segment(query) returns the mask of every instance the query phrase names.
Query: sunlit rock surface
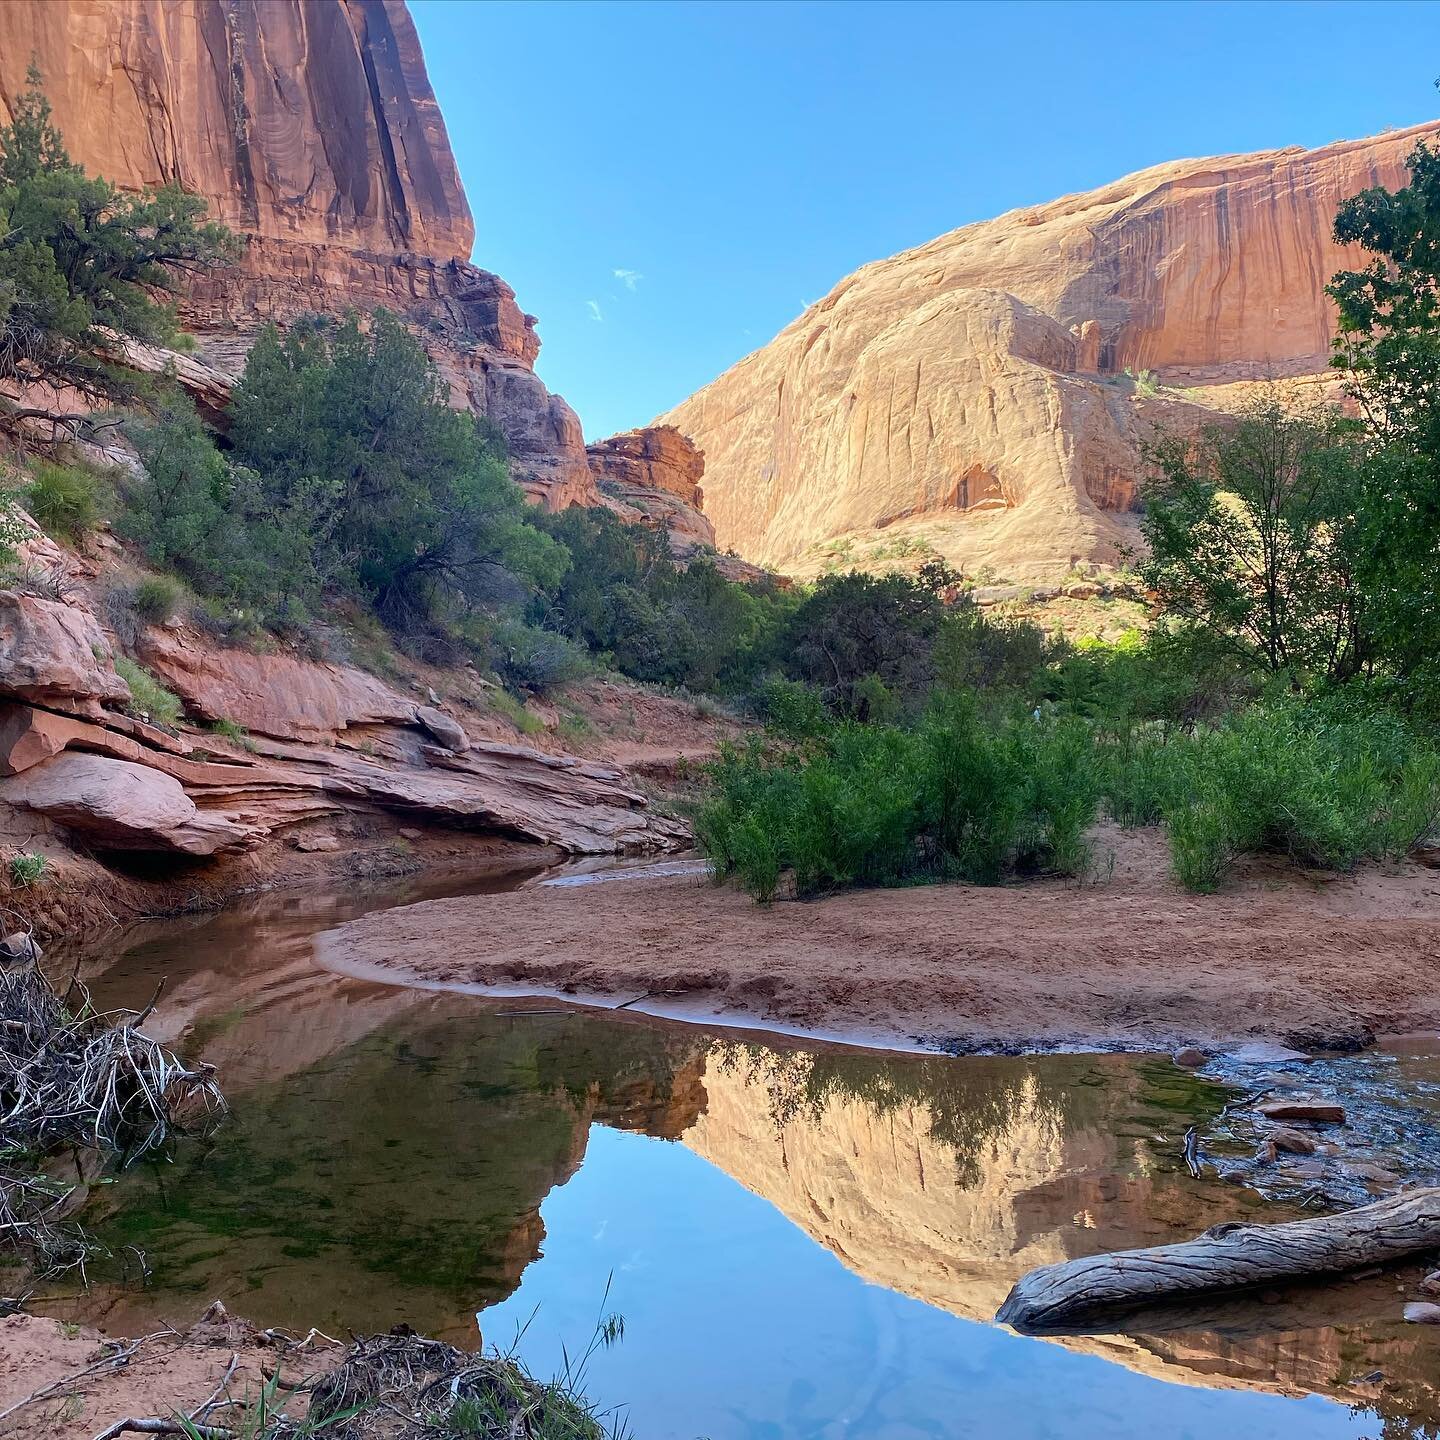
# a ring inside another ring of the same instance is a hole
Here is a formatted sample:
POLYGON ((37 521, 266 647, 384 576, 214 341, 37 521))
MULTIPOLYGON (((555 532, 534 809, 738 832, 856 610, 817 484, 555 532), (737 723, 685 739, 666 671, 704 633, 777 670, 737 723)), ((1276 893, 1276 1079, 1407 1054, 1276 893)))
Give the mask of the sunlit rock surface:
POLYGON ((1325 371, 1334 314, 1322 288, 1334 272, 1361 259, 1331 240, 1333 216, 1342 200, 1369 186, 1403 184, 1405 156, 1432 125, 1358 141, 1163 164, 1099 188, 965 227, 854 272, 765 345, 661 418, 692 438, 706 455, 706 510, 721 543, 757 562, 802 575, 823 569, 828 553, 855 560, 901 542, 1013 580, 1054 579, 1074 566, 1119 564, 1136 533, 1129 514, 1143 467, 1136 445, 1160 422, 1188 431, 1206 415, 1196 401, 1230 403, 1227 387, 1325 371))

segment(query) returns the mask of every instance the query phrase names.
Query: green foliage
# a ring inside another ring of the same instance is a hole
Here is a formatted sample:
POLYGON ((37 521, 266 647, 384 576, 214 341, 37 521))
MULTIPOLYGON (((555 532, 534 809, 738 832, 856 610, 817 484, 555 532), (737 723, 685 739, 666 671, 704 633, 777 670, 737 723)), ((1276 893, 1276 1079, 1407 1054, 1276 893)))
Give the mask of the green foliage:
POLYGON ((203 222, 204 202, 171 185, 154 192, 125 193, 70 161, 54 125, 39 73, 31 66, 28 89, 15 105, 12 125, 0 131, 0 299, 0 380, 24 380, 38 375, 74 386, 90 396, 122 397, 131 389, 122 371, 98 358, 119 337, 164 343, 176 335, 174 311, 154 297, 174 286, 175 271, 210 265, 235 253, 235 243, 221 227, 203 222))
POLYGON ((147 576, 136 585, 133 592, 133 606, 136 614, 148 624, 164 624, 176 614, 184 598, 183 588, 168 576, 147 576))
POLYGON ((492 597, 514 580, 554 584, 565 567, 564 553, 526 520, 523 495, 510 478, 503 444, 494 429, 448 407, 444 385, 420 344, 396 317, 380 309, 363 325, 354 317, 339 326, 296 327, 282 338, 271 328, 258 339, 233 399, 231 437, 236 461, 258 475, 262 503, 292 514, 310 543, 295 588, 308 595, 331 589, 363 600, 392 626, 401 630, 433 621, 456 595, 468 603, 492 597))
POLYGON ((299 326, 283 338, 268 329, 253 347, 232 404, 231 453, 219 452, 188 402, 171 396, 151 420, 131 426, 147 477, 128 487, 120 528, 156 565, 173 569, 236 616, 274 627, 303 627, 325 597, 350 599, 370 608, 395 630, 419 633, 463 619, 473 606, 524 584, 555 583, 566 565, 565 552, 527 521, 522 493, 509 477, 504 447, 495 431, 446 406, 442 383, 423 349, 395 317, 379 310, 366 321, 299 326))
POLYGON ((179 698, 164 686, 147 670, 126 656, 117 656, 115 663, 116 670, 129 687, 132 697, 128 710, 132 714, 151 723, 166 727, 173 727, 183 715, 183 705, 179 698))
POLYGON ((39 852, 21 852, 11 857, 8 867, 11 884, 18 888, 29 888, 39 883, 47 873, 49 864, 47 857, 39 852))
POLYGON ((25 507, 45 532, 53 537, 74 543, 96 528, 107 510, 110 487, 109 480, 93 467, 82 462, 38 459, 31 463, 31 478, 23 493, 25 507))
POLYGON ((529 736, 542 733, 545 727, 541 718, 526 708, 525 704, 507 691, 497 690, 489 694, 489 705, 492 710, 503 717, 523 735, 529 736))
POLYGON ((1110 813, 1123 824, 1165 822, 1176 876, 1189 888, 1205 891, 1216 889, 1238 857, 1247 854, 1276 854, 1315 868, 1348 870, 1362 859, 1402 855, 1433 832, 1440 817, 1440 758, 1391 717, 1382 714, 1341 718, 1320 707, 1289 702, 1257 705, 1228 716, 1221 724, 1186 734, 1151 727, 1114 741, 1100 742, 1102 786, 1110 813))
POLYGON ((1015 873, 1079 873, 1088 858, 1085 832, 1093 820, 1099 797, 1099 777, 1086 728, 1077 722, 1039 722, 1020 714, 981 717, 972 700, 949 696, 933 704, 913 729, 843 720, 797 749, 777 748, 757 739, 742 747, 726 747, 709 772, 710 792, 697 817, 696 838, 718 875, 734 874, 762 904, 773 899, 787 871, 799 898, 851 885, 879 885, 943 878, 994 884, 1015 873))
POLYGON ((935 678, 935 645, 947 613, 947 595, 955 589, 959 578, 941 562, 927 562, 915 576, 897 573, 877 576, 855 572, 822 576, 789 616, 780 640, 781 663, 787 677, 818 687, 835 713, 865 720, 871 691, 861 687, 869 676, 877 677, 888 691, 912 701, 926 693, 935 678))
POLYGON ((1360 543, 1350 522, 1358 461, 1354 446, 1326 414, 1296 414, 1269 399, 1224 428, 1211 428, 1196 445, 1176 437, 1163 438, 1150 452, 1159 474, 1147 490, 1142 530, 1150 552, 1138 570, 1166 611, 1229 646, 1247 663, 1269 670, 1344 680, 1358 672, 1371 656, 1361 591, 1356 582, 1360 543))
POLYGON ((513 620, 504 620, 494 627, 489 640, 492 667, 507 689, 517 694, 533 693, 543 695, 582 676, 590 666, 583 650, 563 635, 513 620))
POLYGON ((620 672, 641 681, 705 690, 741 688, 767 663, 775 645, 780 618, 794 603, 780 590, 736 584, 725 579, 708 557, 696 557, 683 569, 673 561, 662 534, 646 527, 626 524, 604 509, 573 508, 538 522, 570 553, 570 566, 555 584, 543 588, 531 608, 531 618, 603 655, 620 672))

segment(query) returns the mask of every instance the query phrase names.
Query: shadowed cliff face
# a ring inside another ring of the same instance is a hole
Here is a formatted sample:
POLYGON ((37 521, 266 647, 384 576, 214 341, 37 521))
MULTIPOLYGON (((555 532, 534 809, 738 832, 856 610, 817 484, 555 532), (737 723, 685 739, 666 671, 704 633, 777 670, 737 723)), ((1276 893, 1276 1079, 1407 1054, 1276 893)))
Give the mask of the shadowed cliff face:
POLYGON ((248 240, 237 266, 193 278, 181 302, 182 316, 200 344, 179 375, 214 419, 259 329, 269 321, 285 326, 301 315, 387 307, 413 322, 449 386, 452 404, 491 419, 506 436, 517 478, 532 499, 553 509, 596 499, 578 418, 535 377, 536 325, 501 278, 468 263, 475 230, 411 18, 402 0, 10 0, 0 7, 0 118, 8 119, 34 60, 73 159, 125 188, 177 183, 206 200, 210 214, 248 240))
POLYGON ((338 3, 287 3, 283 0, 196 0, 125 0, 121 3, 59 4, 44 0, 15 0, 0 13, 0 109, 9 112, 34 59, 72 156, 113 182, 130 188, 175 182, 206 199, 212 217, 248 234, 392 253, 412 250, 441 261, 468 257, 474 229, 411 20, 401 0, 342 0, 338 3))
POLYGON ((706 455, 706 508, 722 546, 734 546, 750 559, 803 575, 822 568, 818 545, 851 536, 857 545, 908 535, 971 571, 985 565, 1013 579, 1054 579, 1077 563, 1117 564, 1136 535, 1127 515, 1143 468, 1137 445, 1157 422, 1190 430, 1210 413, 1201 405, 1231 404, 1247 382, 1323 373, 1334 316, 1322 289, 1332 274, 1361 258, 1330 239, 1334 214, 1342 200, 1368 186, 1404 184, 1404 157, 1431 125, 1363 141, 1161 165, 1096 190, 971 225, 853 273, 763 347, 661 418, 694 439, 706 455), (1126 368, 1155 371, 1164 389, 1150 396, 1122 377, 1126 368))

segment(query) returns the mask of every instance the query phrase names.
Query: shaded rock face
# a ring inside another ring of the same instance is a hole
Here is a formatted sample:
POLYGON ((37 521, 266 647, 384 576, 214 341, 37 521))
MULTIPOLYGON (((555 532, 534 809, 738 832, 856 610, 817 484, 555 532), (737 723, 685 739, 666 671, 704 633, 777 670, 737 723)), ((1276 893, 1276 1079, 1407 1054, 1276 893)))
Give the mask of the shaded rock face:
POLYGON ((592 497, 581 432, 573 412, 535 377, 536 326, 501 279, 468 263, 475 230, 411 19, 402 0, 91 0, 84 4, 15 0, 0 7, 0 119, 7 120, 35 59, 72 158, 123 187, 153 186, 173 181, 205 198, 211 215, 248 239, 244 256, 235 268, 194 278, 181 310, 199 340, 199 359, 181 366, 205 406, 239 373, 257 330, 268 320, 285 325, 301 314, 387 306, 414 321, 450 387, 454 403, 491 419, 508 438, 518 478, 532 498, 554 508, 592 497))
POLYGON ((700 485, 706 467, 703 453, 673 426, 655 426, 622 433, 586 447, 588 463, 602 500, 624 519, 667 531, 672 548, 680 555, 691 553, 697 546, 715 548, 715 530, 702 512, 703 494, 700 485))
POLYGON ((660 419, 691 437, 706 456, 706 509, 721 543, 752 560, 802 575, 820 569, 819 545, 841 536, 876 545, 911 536, 972 572, 986 565, 1012 580, 1048 580, 1081 563, 1117 564, 1136 533, 1129 512, 1144 467, 1136 444, 1160 422, 1188 432, 1210 414, 1193 400, 1228 404, 1245 382, 1323 373, 1334 317, 1322 288, 1334 272, 1361 259, 1330 239, 1338 204, 1367 186, 1404 184, 1404 158, 1431 125, 1361 141, 1161 165, 1093 191, 963 228, 849 275, 770 342, 660 419), (1155 371, 1160 393, 1123 378, 1126 369, 1155 371))

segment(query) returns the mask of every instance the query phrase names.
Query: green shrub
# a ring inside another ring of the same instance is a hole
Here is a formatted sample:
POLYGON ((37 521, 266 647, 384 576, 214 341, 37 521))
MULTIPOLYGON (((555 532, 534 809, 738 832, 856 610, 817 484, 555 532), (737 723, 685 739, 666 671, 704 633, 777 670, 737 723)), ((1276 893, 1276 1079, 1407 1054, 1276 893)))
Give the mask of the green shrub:
POLYGON ((28 888, 40 882, 47 872, 49 860, 41 853, 21 852, 11 857, 9 864, 9 873, 12 884, 19 888, 28 888))
POLYGON ((1272 852, 1317 869, 1349 870, 1363 859, 1402 854, 1433 831, 1440 812, 1440 759, 1389 716, 1338 719, 1320 709, 1287 703, 1254 706, 1191 738, 1165 747, 1172 772, 1158 783, 1177 878, 1191 889, 1213 890, 1237 856, 1272 852))
POLYGON ((516 621, 504 621, 495 627, 491 637, 493 668, 507 689, 518 694, 533 693, 542 695, 583 675, 590 666, 582 649, 562 635, 516 621))
POLYGON ((163 624, 173 617, 181 605, 184 595, 182 587, 173 579, 163 576, 147 576, 136 585, 133 592, 133 606, 137 615, 148 624, 163 624))
POLYGON ((53 537, 74 543, 97 527, 108 505, 110 486, 109 480, 91 466, 76 462, 68 463, 41 459, 32 462, 30 482, 24 492, 24 506, 45 532, 53 537))
POLYGON ((503 690, 496 690, 489 693, 489 703, 492 710, 507 720, 523 735, 533 735, 541 733, 545 729, 542 719, 527 709, 522 701, 503 690))
POLYGON ((183 715, 183 704, 174 693, 167 689, 147 670, 127 657, 118 656, 114 666, 130 689, 132 698, 128 708, 130 713, 151 723, 172 728, 183 715))
POLYGON ((1014 873, 1078 873, 1089 859, 1085 833, 1093 821, 1100 793, 1089 733, 1078 722, 1040 723, 1026 715, 984 716, 965 698, 951 698, 932 707, 913 729, 843 721, 794 750, 753 738, 745 747, 727 746, 708 772, 709 792, 696 817, 696 835, 717 876, 732 874, 762 903, 772 899, 787 871, 800 898, 852 885, 882 885, 929 879, 960 879, 993 884, 1014 873))

